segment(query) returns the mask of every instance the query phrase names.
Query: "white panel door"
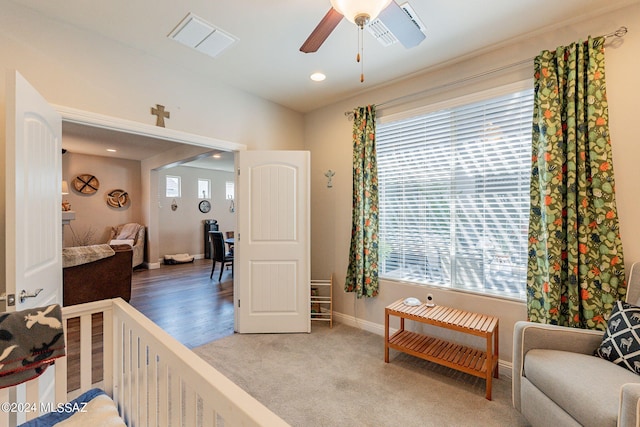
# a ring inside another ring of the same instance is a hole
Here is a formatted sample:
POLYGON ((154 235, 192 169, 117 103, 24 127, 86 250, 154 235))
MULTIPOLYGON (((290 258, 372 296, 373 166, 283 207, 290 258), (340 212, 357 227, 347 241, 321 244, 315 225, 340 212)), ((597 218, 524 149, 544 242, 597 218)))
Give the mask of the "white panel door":
POLYGON ((5 227, 6 283, 6 295, 15 295, 15 306, 6 307, 10 311, 42 306, 62 302, 62 270, 61 255, 62 251, 61 192, 61 117, 19 73, 7 72, 7 83, 5 189, 6 223, 5 227), (19 296, 23 291, 30 296, 36 293, 41 289, 37 296, 23 299, 19 296))
MULTIPOLYGON (((61 303, 62 293, 61 152, 61 117, 18 72, 12 71, 6 74, 6 91, 5 188, 5 287, 7 303, 9 299, 15 297, 15 305, 5 305, 6 312, 61 303), (21 292, 37 296, 21 299, 21 292)), ((19 386, 16 393, 8 393, 6 389, 0 391, 0 400, 7 402, 29 403, 38 402, 54 402, 53 378, 55 374, 55 366, 51 366, 42 375, 48 386, 27 392, 24 385, 19 386)), ((26 412, 14 414, 18 423, 26 422, 26 412)))
POLYGON ((310 153, 302 151, 243 151, 238 153, 237 199, 238 231, 235 244, 236 322, 236 331, 242 333, 271 333, 310 332, 310 182, 309 177, 310 153))

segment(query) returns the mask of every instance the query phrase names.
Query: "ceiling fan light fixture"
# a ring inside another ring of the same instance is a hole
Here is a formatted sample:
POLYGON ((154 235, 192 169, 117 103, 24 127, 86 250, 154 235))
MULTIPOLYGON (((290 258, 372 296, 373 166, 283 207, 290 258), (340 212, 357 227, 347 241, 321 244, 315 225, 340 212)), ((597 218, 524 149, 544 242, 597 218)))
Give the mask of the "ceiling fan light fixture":
POLYGON ((361 23, 363 15, 368 15, 367 21, 376 19, 382 10, 383 10, 390 4, 392 0, 330 0, 332 7, 337 11, 343 15, 346 19, 355 24, 357 17, 361 23))

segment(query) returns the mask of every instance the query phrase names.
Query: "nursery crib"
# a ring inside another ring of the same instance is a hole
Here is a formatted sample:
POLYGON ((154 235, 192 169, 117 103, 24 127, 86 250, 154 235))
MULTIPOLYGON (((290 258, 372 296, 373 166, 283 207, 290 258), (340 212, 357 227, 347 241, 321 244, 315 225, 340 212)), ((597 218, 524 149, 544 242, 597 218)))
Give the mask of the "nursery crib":
MULTIPOLYGON (((86 391, 96 386, 92 383, 92 314, 103 313, 103 346, 102 381, 99 386, 112 398, 124 423, 129 427, 138 426, 284 426, 288 424, 124 301, 118 298, 65 307, 62 309, 63 323, 66 330, 67 319, 80 317, 80 389, 77 393, 86 391)), ((14 426, 22 422, 38 417, 43 402, 38 402, 39 387, 46 387, 45 379, 55 376, 55 403, 68 402, 67 383, 68 366, 66 356, 55 360, 55 375, 44 375, 17 386, 0 390, 0 402, 14 402, 16 394, 24 397, 24 402, 31 405, 29 411, 8 411, 5 405, 0 413, 0 426, 14 426), (24 387, 25 391, 16 392, 16 387, 24 387)))

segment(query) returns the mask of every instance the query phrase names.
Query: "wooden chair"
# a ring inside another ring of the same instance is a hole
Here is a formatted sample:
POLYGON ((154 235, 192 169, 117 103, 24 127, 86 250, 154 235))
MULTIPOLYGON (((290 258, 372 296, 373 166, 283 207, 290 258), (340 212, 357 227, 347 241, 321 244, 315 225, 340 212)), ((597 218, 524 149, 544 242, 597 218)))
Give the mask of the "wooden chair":
POLYGON ((232 267, 232 277, 233 275, 233 262, 234 258, 232 253, 225 253, 225 244, 222 232, 216 231, 209 231, 210 238, 210 242, 212 246, 212 268, 210 278, 212 278, 217 262, 221 262, 219 278, 218 281, 222 280, 221 279, 222 273, 224 269, 224 265, 230 263, 232 267))

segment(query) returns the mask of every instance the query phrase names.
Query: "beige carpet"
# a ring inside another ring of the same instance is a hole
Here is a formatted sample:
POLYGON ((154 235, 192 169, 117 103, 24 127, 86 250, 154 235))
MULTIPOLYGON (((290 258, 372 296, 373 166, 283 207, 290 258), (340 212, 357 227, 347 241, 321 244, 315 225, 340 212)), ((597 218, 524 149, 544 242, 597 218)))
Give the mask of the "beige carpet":
POLYGON ((526 426, 526 421, 512 408, 510 379, 505 376, 493 381, 493 401, 486 401, 484 380, 439 366, 399 352, 391 351, 389 364, 384 363, 384 337, 341 324, 335 324, 332 330, 326 324, 314 323, 311 334, 236 334, 194 349, 196 353, 293 426, 307 427, 320 426, 526 426))

